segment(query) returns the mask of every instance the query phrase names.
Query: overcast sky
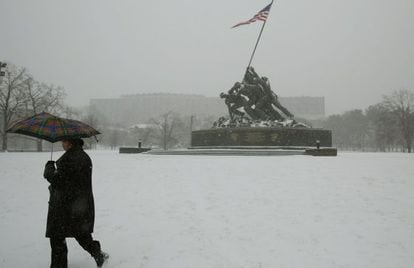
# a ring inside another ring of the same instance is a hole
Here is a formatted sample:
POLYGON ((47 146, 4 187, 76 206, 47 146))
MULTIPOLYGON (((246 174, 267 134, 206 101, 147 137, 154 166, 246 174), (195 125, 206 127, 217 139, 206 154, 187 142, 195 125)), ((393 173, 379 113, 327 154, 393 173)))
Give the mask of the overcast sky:
MULTIPOLYGON (((207 1, 189 0, 167 0, 151 1, 129 0, 66 0, 0 0, 0 60, 5 60, 27 68, 36 79, 66 87, 68 104, 77 106, 87 104, 90 98, 115 97, 123 94, 157 92, 190 93, 214 96, 230 88, 235 81, 241 80, 261 26, 257 23, 230 29, 232 25, 248 19, 270 2, 266 0, 211 0, 207 1)), ((325 96, 328 115, 356 108, 365 108, 380 101, 383 95, 401 88, 414 89, 414 0, 281 0, 274 3, 253 63, 259 75, 269 77, 273 89, 279 96, 325 96)))

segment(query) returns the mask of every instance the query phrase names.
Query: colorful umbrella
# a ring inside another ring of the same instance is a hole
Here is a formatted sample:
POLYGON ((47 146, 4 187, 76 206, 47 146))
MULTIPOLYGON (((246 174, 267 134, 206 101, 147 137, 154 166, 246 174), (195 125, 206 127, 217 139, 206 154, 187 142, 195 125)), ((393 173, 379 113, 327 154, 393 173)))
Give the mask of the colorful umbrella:
MULTIPOLYGON (((16 133, 34 137, 46 140, 52 143, 67 139, 82 138, 93 137, 101 133, 90 126, 82 122, 76 120, 66 119, 44 112, 19 121, 7 130, 8 133, 16 133)), ((52 154, 53 152, 53 145, 52 147, 52 154)))

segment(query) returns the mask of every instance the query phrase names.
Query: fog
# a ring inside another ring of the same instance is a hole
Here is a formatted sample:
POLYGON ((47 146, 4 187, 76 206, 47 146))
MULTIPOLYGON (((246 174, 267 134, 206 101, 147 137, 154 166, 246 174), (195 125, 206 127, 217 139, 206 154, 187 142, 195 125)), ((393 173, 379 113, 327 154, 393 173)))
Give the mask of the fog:
MULTIPOLYGON (((38 80, 57 84, 65 87, 69 105, 86 105, 90 98, 116 97, 123 94, 161 92, 201 94, 207 96, 214 96, 231 87, 234 82, 242 79, 262 23, 257 23, 230 29, 232 25, 248 19, 271 1, 262 0, 196 1, 192 0, 158 1, 141 1, 133 0, 115 1, 91 0, 87 1, 25 0, 0 0, 0 59, 28 68, 29 72, 38 80)), ((321 0, 281 0, 274 3, 255 57, 252 64, 260 75, 269 77, 274 91, 281 96, 326 96, 326 114, 338 113, 355 108, 365 108, 380 101, 382 96, 400 88, 414 89, 414 0, 353 0, 343 1, 321 0)))

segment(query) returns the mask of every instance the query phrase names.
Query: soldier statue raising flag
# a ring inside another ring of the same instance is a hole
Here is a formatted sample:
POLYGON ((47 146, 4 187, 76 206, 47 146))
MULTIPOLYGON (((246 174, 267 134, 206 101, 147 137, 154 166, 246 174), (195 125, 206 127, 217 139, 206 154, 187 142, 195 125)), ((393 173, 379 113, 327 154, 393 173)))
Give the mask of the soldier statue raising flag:
POLYGON ((231 27, 234 28, 242 25, 246 25, 258 21, 262 21, 263 23, 252 54, 245 72, 242 82, 236 82, 232 88, 226 93, 221 93, 219 97, 223 98, 228 108, 231 124, 238 120, 245 121, 245 120, 264 121, 270 121, 268 124, 272 126, 289 118, 291 124, 296 124, 297 122, 292 120, 294 116, 279 102, 278 97, 271 89, 269 79, 266 77, 260 77, 251 65, 253 58, 259 42, 271 8, 273 3, 273 1, 261 10, 250 19, 246 21, 243 21, 231 27))

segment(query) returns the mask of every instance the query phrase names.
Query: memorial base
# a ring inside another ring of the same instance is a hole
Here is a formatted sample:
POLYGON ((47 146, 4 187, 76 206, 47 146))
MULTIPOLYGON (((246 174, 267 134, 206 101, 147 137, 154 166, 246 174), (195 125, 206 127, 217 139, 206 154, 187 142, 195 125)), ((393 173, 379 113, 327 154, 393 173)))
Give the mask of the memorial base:
POLYGON ((192 133, 191 147, 196 148, 229 147, 263 147, 261 148, 267 147, 271 148, 278 147, 286 147, 290 149, 295 147, 304 148, 315 147, 318 142, 320 147, 332 147, 332 134, 330 130, 309 128, 271 128, 248 127, 244 128, 219 128, 194 131, 192 133))

